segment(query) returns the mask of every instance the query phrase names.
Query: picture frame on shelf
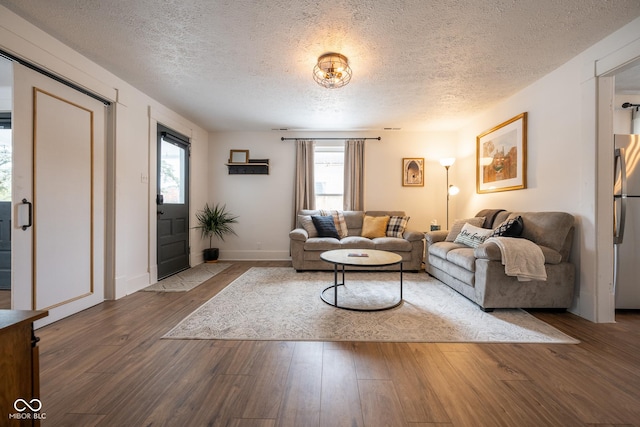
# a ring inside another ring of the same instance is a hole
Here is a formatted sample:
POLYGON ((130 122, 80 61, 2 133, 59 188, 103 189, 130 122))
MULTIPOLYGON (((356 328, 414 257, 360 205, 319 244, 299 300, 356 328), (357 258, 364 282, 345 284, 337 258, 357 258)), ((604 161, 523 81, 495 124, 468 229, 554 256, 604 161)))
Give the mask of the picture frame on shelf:
POLYGON ((239 163, 243 164, 249 162, 249 150, 232 150, 234 149, 230 150, 229 163, 239 163))
POLYGON ((424 186, 424 158, 403 158, 402 169, 402 185, 406 187, 420 187, 424 186))
POLYGON ((527 188, 527 113, 524 112, 512 118, 477 136, 476 141, 476 190, 479 194, 523 189, 527 188))

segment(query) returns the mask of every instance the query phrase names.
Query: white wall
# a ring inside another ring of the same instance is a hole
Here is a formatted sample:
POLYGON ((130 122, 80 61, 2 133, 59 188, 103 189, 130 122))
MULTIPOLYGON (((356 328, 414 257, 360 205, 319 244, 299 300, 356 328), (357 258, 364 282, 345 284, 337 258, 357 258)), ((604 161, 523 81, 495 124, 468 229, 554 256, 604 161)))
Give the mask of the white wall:
POLYGON ((226 204, 230 211, 240 217, 234 228, 239 236, 231 236, 214 245, 221 248, 221 259, 289 259, 289 242, 288 233, 291 229, 293 214, 293 185, 295 166, 295 141, 280 141, 282 136, 289 138, 336 137, 382 137, 381 141, 367 140, 365 150, 365 210, 404 210, 410 217, 409 228, 425 231, 433 219, 437 219, 439 224, 445 223, 446 197, 445 170, 439 163, 440 158, 453 156, 456 141, 455 133, 415 133, 398 131, 364 132, 315 132, 215 132, 210 134, 209 163, 210 202, 226 204), (249 149, 251 158, 270 158, 270 175, 229 175, 226 164, 231 149, 249 149), (402 187, 402 161, 404 157, 425 157, 425 187, 402 187))
MULTIPOLYGON (((0 45, 2 49, 78 84, 112 101, 112 113, 115 118, 112 131, 111 152, 115 160, 115 207, 112 213, 115 225, 113 236, 115 243, 113 275, 116 287, 107 290, 108 297, 120 297, 140 289, 155 281, 155 206, 150 201, 155 201, 155 154, 156 134, 154 130, 157 122, 161 122, 192 138, 191 192, 192 216, 196 206, 203 204, 208 192, 207 183, 208 133, 201 128, 168 109, 151 98, 27 22, 0 5, 0 45)), ((191 233, 194 246, 193 254, 200 254, 202 245, 195 230, 191 233)), ((191 259, 193 264, 201 261, 201 256, 195 255, 191 259)))

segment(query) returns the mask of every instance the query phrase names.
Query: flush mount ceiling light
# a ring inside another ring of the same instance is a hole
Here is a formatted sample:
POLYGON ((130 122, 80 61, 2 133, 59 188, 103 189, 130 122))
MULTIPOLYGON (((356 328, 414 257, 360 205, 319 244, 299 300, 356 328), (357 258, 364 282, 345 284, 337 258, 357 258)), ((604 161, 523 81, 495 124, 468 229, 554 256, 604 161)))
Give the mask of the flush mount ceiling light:
POLYGON ((348 65, 348 61, 345 56, 337 53, 326 53, 318 58, 318 61, 313 70, 313 78, 318 84, 326 88, 332 89, 342 87, 349 83, 352 74, 352 70, 348 65))

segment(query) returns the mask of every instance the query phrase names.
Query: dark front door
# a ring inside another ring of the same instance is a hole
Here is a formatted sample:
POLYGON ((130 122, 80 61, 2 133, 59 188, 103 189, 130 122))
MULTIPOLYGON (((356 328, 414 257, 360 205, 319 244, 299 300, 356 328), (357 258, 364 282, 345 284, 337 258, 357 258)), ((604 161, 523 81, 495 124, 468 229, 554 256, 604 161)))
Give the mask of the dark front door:
POLYGON ((158 124, 158 156, 157 169, 158 173, 157 206, 157 252, 158 280, 189 268, 189 181, 189 138, 158 124))

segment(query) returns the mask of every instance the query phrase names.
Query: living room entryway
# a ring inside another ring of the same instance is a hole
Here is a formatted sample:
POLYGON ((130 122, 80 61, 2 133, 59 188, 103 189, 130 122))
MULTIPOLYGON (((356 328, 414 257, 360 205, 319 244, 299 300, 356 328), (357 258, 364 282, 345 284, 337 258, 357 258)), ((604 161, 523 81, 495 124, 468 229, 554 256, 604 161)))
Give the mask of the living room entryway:
POLYGON ((158 279, 164 278, 184 270, 190 267, 189 255, 190 251, 189 244, 189 161, 190 147, 189 138, 168 128, 158 124, 157 169, 157 257, 158 279))

